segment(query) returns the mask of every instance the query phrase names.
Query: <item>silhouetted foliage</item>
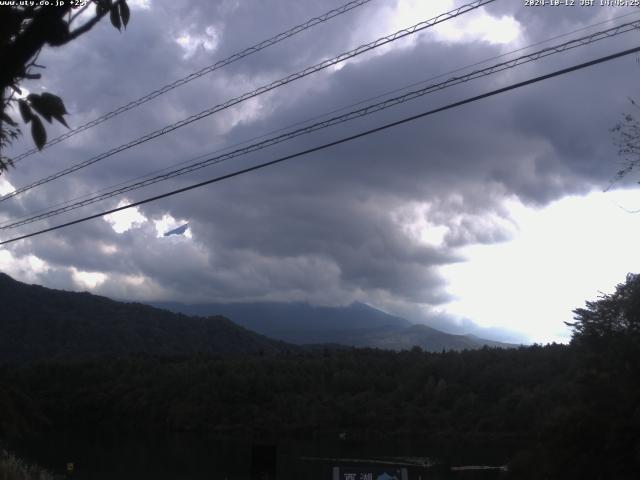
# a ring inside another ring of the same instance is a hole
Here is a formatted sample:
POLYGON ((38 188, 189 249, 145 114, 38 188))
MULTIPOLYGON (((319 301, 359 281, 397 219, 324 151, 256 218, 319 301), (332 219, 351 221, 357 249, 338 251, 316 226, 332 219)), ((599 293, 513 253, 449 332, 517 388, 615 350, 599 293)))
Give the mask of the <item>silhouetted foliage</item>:
POLYGON ((575 309, 575 322, 570 324, 573 328, 572 344, 577 368, 573 377, 578 387, 575 405, 566 412, 565 416, 557 421, 555 427, 559 434, 549 438, 549 445, 558 442, 565 447, 564 451, 572 453, 572 457, 585 457, 584 463, 573 465, 568 473, 594 478, 636 478, 640 468, 640 274, 628 274, 624 283, 617 285, 614 293, 603 295, 597 300, 586 302, 586 308, 575 309), (594 465, 606 465, 606 469, 594 471, 603 473, 597 477, 593 476, 594 465))
POLYGON ((49 472, 37 466, 29 464, 20 459, 13 454, 0 447, 0 477, 4 480, 55 480, 55 476, 49 472))
MULTIPOLYGON (((6 364, 0 367, 0 389, 11 392, 0 396, 0 438, 22 433, 68 431, 81 437, 88 431, 122 436, 142 431, 155 435, 195 432, 262 437, 300 436, 310 438, 347 432, 347 439, 377 439, 420 436, 436 444, 466 445, 473 440, 506 446, 512 477, 518 480, 548 478, 633 479, 640 470, 640 353, 638 346, 638 276, 632 275, 612 293, 577 310, 572 344, 431 353, 418 348, 400 352, 370 349, 320 347, 316 349, 260 348, 251 353, 227 355, 189 354, 126 356, 126 350, 117 351, 122 358, 6 364)), ((155 336, 154 331, 142 329, 134 341, 155 336)), ((38 287, 30 287, 31 301, 40 302, 38 287)), ((133 305, 142 316, 159 310, 133 305)), ((122 311, 104 299, 115 318, 122 311)), ((134 331, 143 326, 127 317, 126 321, 134 331)), ((109 342, 109 330, 118 324, 108 323, 104 342, 109 342)), ((184 328, 196 328, 188 323, 173 317, 184 328)), ((45 332, 55 342, 55 328, 45 332)), ((10 314, 20 320, 20 309, 10 314)), ((79 328, 77 341, 85 341, 79 328)), ((52 326, 58 321, 52 309, 52 326)))
POLYGON ((284 434, 349 431, 361 435, 427 434, 439 436, 470 434, 516 437, 530 435, 537 422, 561 400, 569 400, 568 392, 563 392, 570 359, 569 347, 557 345, 506 350, 488 349, 440 354, 415 351, 395 352, 369 349, 319 350, 219 357, 203 356, 175 357, 139 356, 127 359, 73 363, 43 363, 0 368, 0 377, 34 400, 54 429, 89 427, 124 432, 128 430, 274 432, 284 434), (540 387, 544 380, 550 382, 545 389, 540 387))
MULTIPOLYGON (((615 181, 621 180, 629 174, 640 165, 640 124, 636 116, 632 113, 627 112, 622 115, 622 120, 615 125, 611 130, 614 135, 614 140, 617 147, 619 155, 625 158, 624 163, 616 174, 615 181)), ((634 110, 640 110, 640 105, 634 100, 630 98, 630 102, 634 110)))
POLYGON ((50 123, 55 120, 67 126, 63 116, 67 111, 61 98, 51 93, 30 94, 23 98, 18 98, 23 94, 20 85, 25 79, 39 79, 42 75, 33 71, 44 67, 36 63, 40 50, 46 46, 58 47, 69 43, 92 29, 105 15, 109 14, 112 25, 119 30, 128 23, 130 16, 129 8, 125 0, 90 0, 82 7, 83 2, 73 1, 60 2, 59 6, 45 5, 40 2, 17 2, 13 5, 3 5, 0 17, 0 81, 1 106, 0 115, 0 174, 12 164, 11 159, 2 155, 3 149, 19 136, 21 132, 18 122, 9 113, 10 105, 17 105, 24 124, 31 124, 31 134, 38 149, 42 149, 46 142, 46 132, 42 119, 50 123), (81 24, 77 25, 81 13, 94 4, 96 12, 81 24))
POLYGON ((573 328, 573 340, 578 342, 593 339, 603 339, 624 338, 636 341, 640 338, 640 274, 628 274, 625 283, 617 285, 614 293, 609 295, 602 295, 598 301, 586 301, 586 308, 579 308, 574 310, 575 322, 567 324, 573 328))

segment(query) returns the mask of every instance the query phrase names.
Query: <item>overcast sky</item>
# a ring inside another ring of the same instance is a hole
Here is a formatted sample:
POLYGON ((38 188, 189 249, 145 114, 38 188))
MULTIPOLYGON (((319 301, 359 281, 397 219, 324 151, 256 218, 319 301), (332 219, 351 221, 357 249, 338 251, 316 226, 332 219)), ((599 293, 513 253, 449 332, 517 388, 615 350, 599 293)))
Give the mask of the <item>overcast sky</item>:
MULTIPOLYGON (((610 130, 631 108, 628 98, 639 96, 640 65, 636 54, 460 107, 326 150, 121 213, 15 243, 0 249, 0 269, 20 280, 68 290, 86 290, 124 300, 189 302, 302 301, 324 305, 344 305, 357 300, 441 329, 519 341, 568 341, 571 310, 622 282, 627 272, 639 272, 640 215, 627 212, 640 208, 637 175, 603 193, 622 162, 610 130), (189 222, 188 234, 163 237, 164 232, 189 222)), ((437 76, 504 54, 485 66, 640 17, 637 7, 526 7, 524 0, 498 0, 492 4, 243 103, 0 204, 0 221, 17 218, 50 206, 437 76), (509 52, 598 23, 594 26, 513 55, 509 52)), ((77 126, 155 89, 342 4, 346 0, 128 0, 133 10, 128 29, 120 34, 106 20, 73 44, 42 52, 43 80, 24 84, 28 92, 51 91, 66 100, 69 126, 77 126)), ((206 76, 27 159, 0 178, 0 192, 5 193, 140 136, 352 48, 465 3, 457 0, 374 0, 368 4, 206 76)), ((0 234, 4 239, 93 213, 291 153, 490 90, 638 45, 638 32, 632 32, 420 98, 409 103, 67 214, 0 234)), ((26 134, 9 153, 18 154, 33 145, 26 134)), ((48 126, 50 138, 64 132, 63 126, 48 126)))

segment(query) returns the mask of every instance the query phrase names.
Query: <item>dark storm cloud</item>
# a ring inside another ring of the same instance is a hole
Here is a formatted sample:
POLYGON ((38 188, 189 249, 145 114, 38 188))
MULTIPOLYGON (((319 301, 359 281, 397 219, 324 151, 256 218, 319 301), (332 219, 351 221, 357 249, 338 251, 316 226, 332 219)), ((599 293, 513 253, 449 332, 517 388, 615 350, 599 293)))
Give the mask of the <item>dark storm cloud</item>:
MULTIPOLYGON (((142 207, 145 216, 157 220, 167 213, 179 221, 188 221, 194 238, 159 238, 150 222, 119 235, 102 219, 10 246, 15 256, 35 255, 50 264, 49 286, 70 286, 66 267, 109 275, 96 291, 121 298, 164 299, 193 301, 304 300, 330 304, 362 300, 407 311, 447 303, 446 280, 438 272, 438 267, 462 260, 455 247, 508 240, 513 228, 503 200, 514 197, 535 206, 601 185, 613 174, 615 151, 608 132, 626 106, 626 96, 634 94, 637 67, 632 57, 607 65, 469 105, 274 167, 142 207), (425 243, 406 232, 411 219, 448 229, 440 246, 425 243), (422 213, 406 213, 411 205, 424 207, 422 213)), ((290 26, 343 2, 277 2, 152 2, 150 10, 134 10, 130 27, 121 35, 105 23, 80 42, 44 55, 46 87, 66 98, 73 126, 290 26), (210 40, 219 42, 214 52, 200 46, 190 56, 175 40, 181 35, 206 36, 209 26, 210 40)), ((509 49, 484 42, 435 42, 432 35, 423 35, 421 43, 367 56, 334 72, 324 72, 116 156, 5 204, 5 214, 16 216, 311 117, 503 52, 509 49)), ((370 21, 377 2, 191 84, 23 162, 8 177, 16 187, 256 87, 354 46, 346 27, 370 21)), ((576 51, 493 78, 453 88, 369 118, 362 119, 252 155, 247 163, 266 160, 435 107, 624 47, 623 41, 611 41, 600 46, 576 51)), ((593 8, 524 8, 520 2, 498 1, 487 10, 494 16, 513 15, 523 28, 520 43, 534 42, 599 20, 612 13, 593 8)), ((242 164, 237 161, 126 196, 132 200, 222 173, 242 164)), ((433 313, 432 320, 441 327, 447 320, 433 313)))

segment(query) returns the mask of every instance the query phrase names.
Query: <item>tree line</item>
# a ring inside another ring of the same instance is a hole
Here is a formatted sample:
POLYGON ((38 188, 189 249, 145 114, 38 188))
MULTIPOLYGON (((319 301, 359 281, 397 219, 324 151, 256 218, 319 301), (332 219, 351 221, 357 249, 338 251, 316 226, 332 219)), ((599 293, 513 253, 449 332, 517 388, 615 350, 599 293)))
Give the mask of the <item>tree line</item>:
POLYGON ((125 435, 134 431, 168 435, 177 432, 211 432, 225 435, 310 437, 348 432, 349 438, 373 439, 415 435, 438 441, 463 442, 473 438, 511 444, 510 464, 515 478, 632 478, 640 469, 640 277, 631 275, 615 292, 577 310, 572 344, 455 352, 429 353, 417 348, 401 352, 356 348, 334 349, 328 348, 251 354, 168 356, 141 355, 118 359, 75 362, 45 362, 0 366, 0 435, 7 437, 51 431, 106 432, 125 435))

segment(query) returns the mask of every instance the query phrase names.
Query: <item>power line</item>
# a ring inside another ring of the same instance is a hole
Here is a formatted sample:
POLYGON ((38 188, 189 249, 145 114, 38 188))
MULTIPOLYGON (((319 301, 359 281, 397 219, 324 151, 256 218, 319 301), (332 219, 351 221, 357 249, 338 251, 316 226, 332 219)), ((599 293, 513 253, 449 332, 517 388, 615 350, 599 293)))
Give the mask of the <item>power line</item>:
MULTIPOLYGON (((636 28, 640 28, 640 22, 631 22, 551 47, 473 72, 461 77, 454 77, 445 82, 429 86, 423 89, 414 91, 340 116, 299 129, 235 151, 199 162, 143 181, 96 196, 97 192, 94 196, 61 208, 50 210, 45 213, 23 218, 8 225, 1 225, 0 229, 16 228, 20 226, 67 212, 109 198, 203 168, 207 166, 225 161, 314 131, 379 111, 416 98, 423 95, 484 76, 495 73, 557 53, 627 32, 636 28)), ((150 175, 146 175, 139 178, 144 178, 150 175)))
MULTIPOLYGON (((157 97, 194 80, 248 56, 280 42, 295 35, 370 2, 372 0, 355 0, 309 20, 286 31, 245 49, 189 75, 181 78, 139 98, 117 108, 97 118, 75 128, 47 142, 44 148, 57 144, 79 133, 96 126, 127 111, 137 107, 157 97)), ((12 159, 16 163, 38 152, 37 147, 24 152, 12 159)))
POLYGON ((100 189, 96 191, 80 195, 26 215, 0 222, 0 231, 4 227, 10 228, 10 222, 31 219, 42 213, 49 212, 51 208, 64 206, 98 194, 159 173, 168 171, 178 166, 195 162, 210 155, 231 149, 297 126, 302 125, 377 99, 441 78, 502 58, 508 57, 516 53, 527 50, 540 45, 606 24, 610 24, 630 16, 636 16, 640 13, 632 10, 632 12, 617 16, 541 40, 499 55, 494 56, 445 72, 418 81, 335 109, 264 133, 214 150, 174 164, 167 167, 134 177, 100 189))
MULTIPOLYGON (((52 207, 69 206, 65 208, 42 209, 31 214, 12 220, 7 220, 0 223, 0 229, 13 228, 64 213, 135 189, 141 188, 147 185, 135 184, 125 190, 119 190, 97 197, 96 195, 141 179, 150 177, 155 174, 166 172, 179 165, 183 165, 194 162, 209 155, 230 149, 287 129, 324 117, 390 94, 405 90, 414 86, 486 63, 491 60, 502 58, 548 42, 557 39, 632 15, 637 15, 639 12, 633 12, 610 19, 586 26, 527 46, 462 67, 429 78, 340 108, 269 132, 199 156, 162 169, 151 172, 119 183, 57 204, 52 207), (80 199, 87 199, 81 203, 80 199)), ((631 22, 598 32, 551 47, 529 55, 536 56, 545 51, 557 53, 572 46, 579 46, 630 31, 629 26, 639 26, 631 22)), ((159 180, 165 180, 183 174, 179 172, 176 174, 159 180)), ((516 62, 522 60, 527 56, 523 56, 512 60, 516 62)), ((207 159, 207 165, 214 163, 207 159)), ((487 70, 495 69, 495 65, 487 70)), ((471 72, 470 76, 478 72, 471 72)), ((157 183, 153 181, 147 184, 157 183)))
MULTIPOLYGON (((156 174, 170 170, 178 166, 195 162, 210 155, 234 148, 294 127, 305 124, 371 101, 435 80, 496 60, 507 57, 516 53, 527 50, 540 45, 606 24, 613 23, 618 20, 632 16, 637 16, 640 12, 635 11, 617 16, 576 29, 562 33, 510 51, 503 54, 492 56, 476 62, 397 88, 338 108, 267 132, 197 156, 174 164, 170 166, 128 179, 93 192, 77 196, 53 205, 53 208, 71 204, 78 201, 141 179, 150 177, 156 174)), ((15 219, 0 222, 0 229, 13 221, 18 221, 31 218, 35 215, 49 211, 49 208, 40 209, 31 214, 22 216, 15 219)))
MULTIPOLYGON (((37 221, 41 213, 53 212, 51 208, 61 207, 116 188, 141 179, 148 178, 159 173, 168 171, 180 165, 185 165, 205 158, 210 155, 237 147, 271 135, 330 115, 408 89, 477 66, 524 51, 560 38, 565 37, 631 16, 637 16, 639 12, 634 11, 563 33, 499 55, 494 56, 415 82, 359 101, 285 126, 264 133, 206 153, 158 170, 152 171, 86 194, 80 195, 26 215, 0 222, 0 229, 17 226, 10 222, 18 222, 24 220, 30 220, 37 221)), ((598 35, 609 31, 603 32, 597 32, 592 35, 598 35)), ((623 27, 629 24, 622 24, 618 27, 623 27)), ((77 209, 85 205, 78 205, 77 209)))
POLYGON ((432 84, 422 88, 319 122, 247 146, 176 169, 163 173, 147 179, 102 193, 98 192, 80 201, 56 208, 0 226, 0 230, 15 228, 58 215, 104 200, 185 174, 281 143, 288 140, 377 112, 443 89, 519 66, 555 54, 586 45, 640 28, 640 19, 572 40, 478 70, 473 71, 465 75, 451 78, 443 82, 432 84))
POLYGON ((366 136, 428 116, 513 90, 545 80, 589 67, 631 54, 640 52, 640 47, 635 47, 623 51, 569 67, 527 80, 494 90, 418 114, 349 136, 299 152, 246 168, 185 187, 174 190, 126 205, 95 214, 7 240, 1 241, 0 245, 3 245, 60 229, 69 226, 145 204, 234 177, 319 151, 366 136))
POLYGON ((79 163, 28 185, 17 189, 1 197, 0 202, 16 196, 24 192, 86 167, 113 155, 170 132, 225 109, 289 83, 307 76, 384 45, 456 17, 487 4, 496 0, 477 0, 455 9, 391 34, 322 62, 276 81, 223 103, 215 106, 168 126, 162 128, 79 163))

